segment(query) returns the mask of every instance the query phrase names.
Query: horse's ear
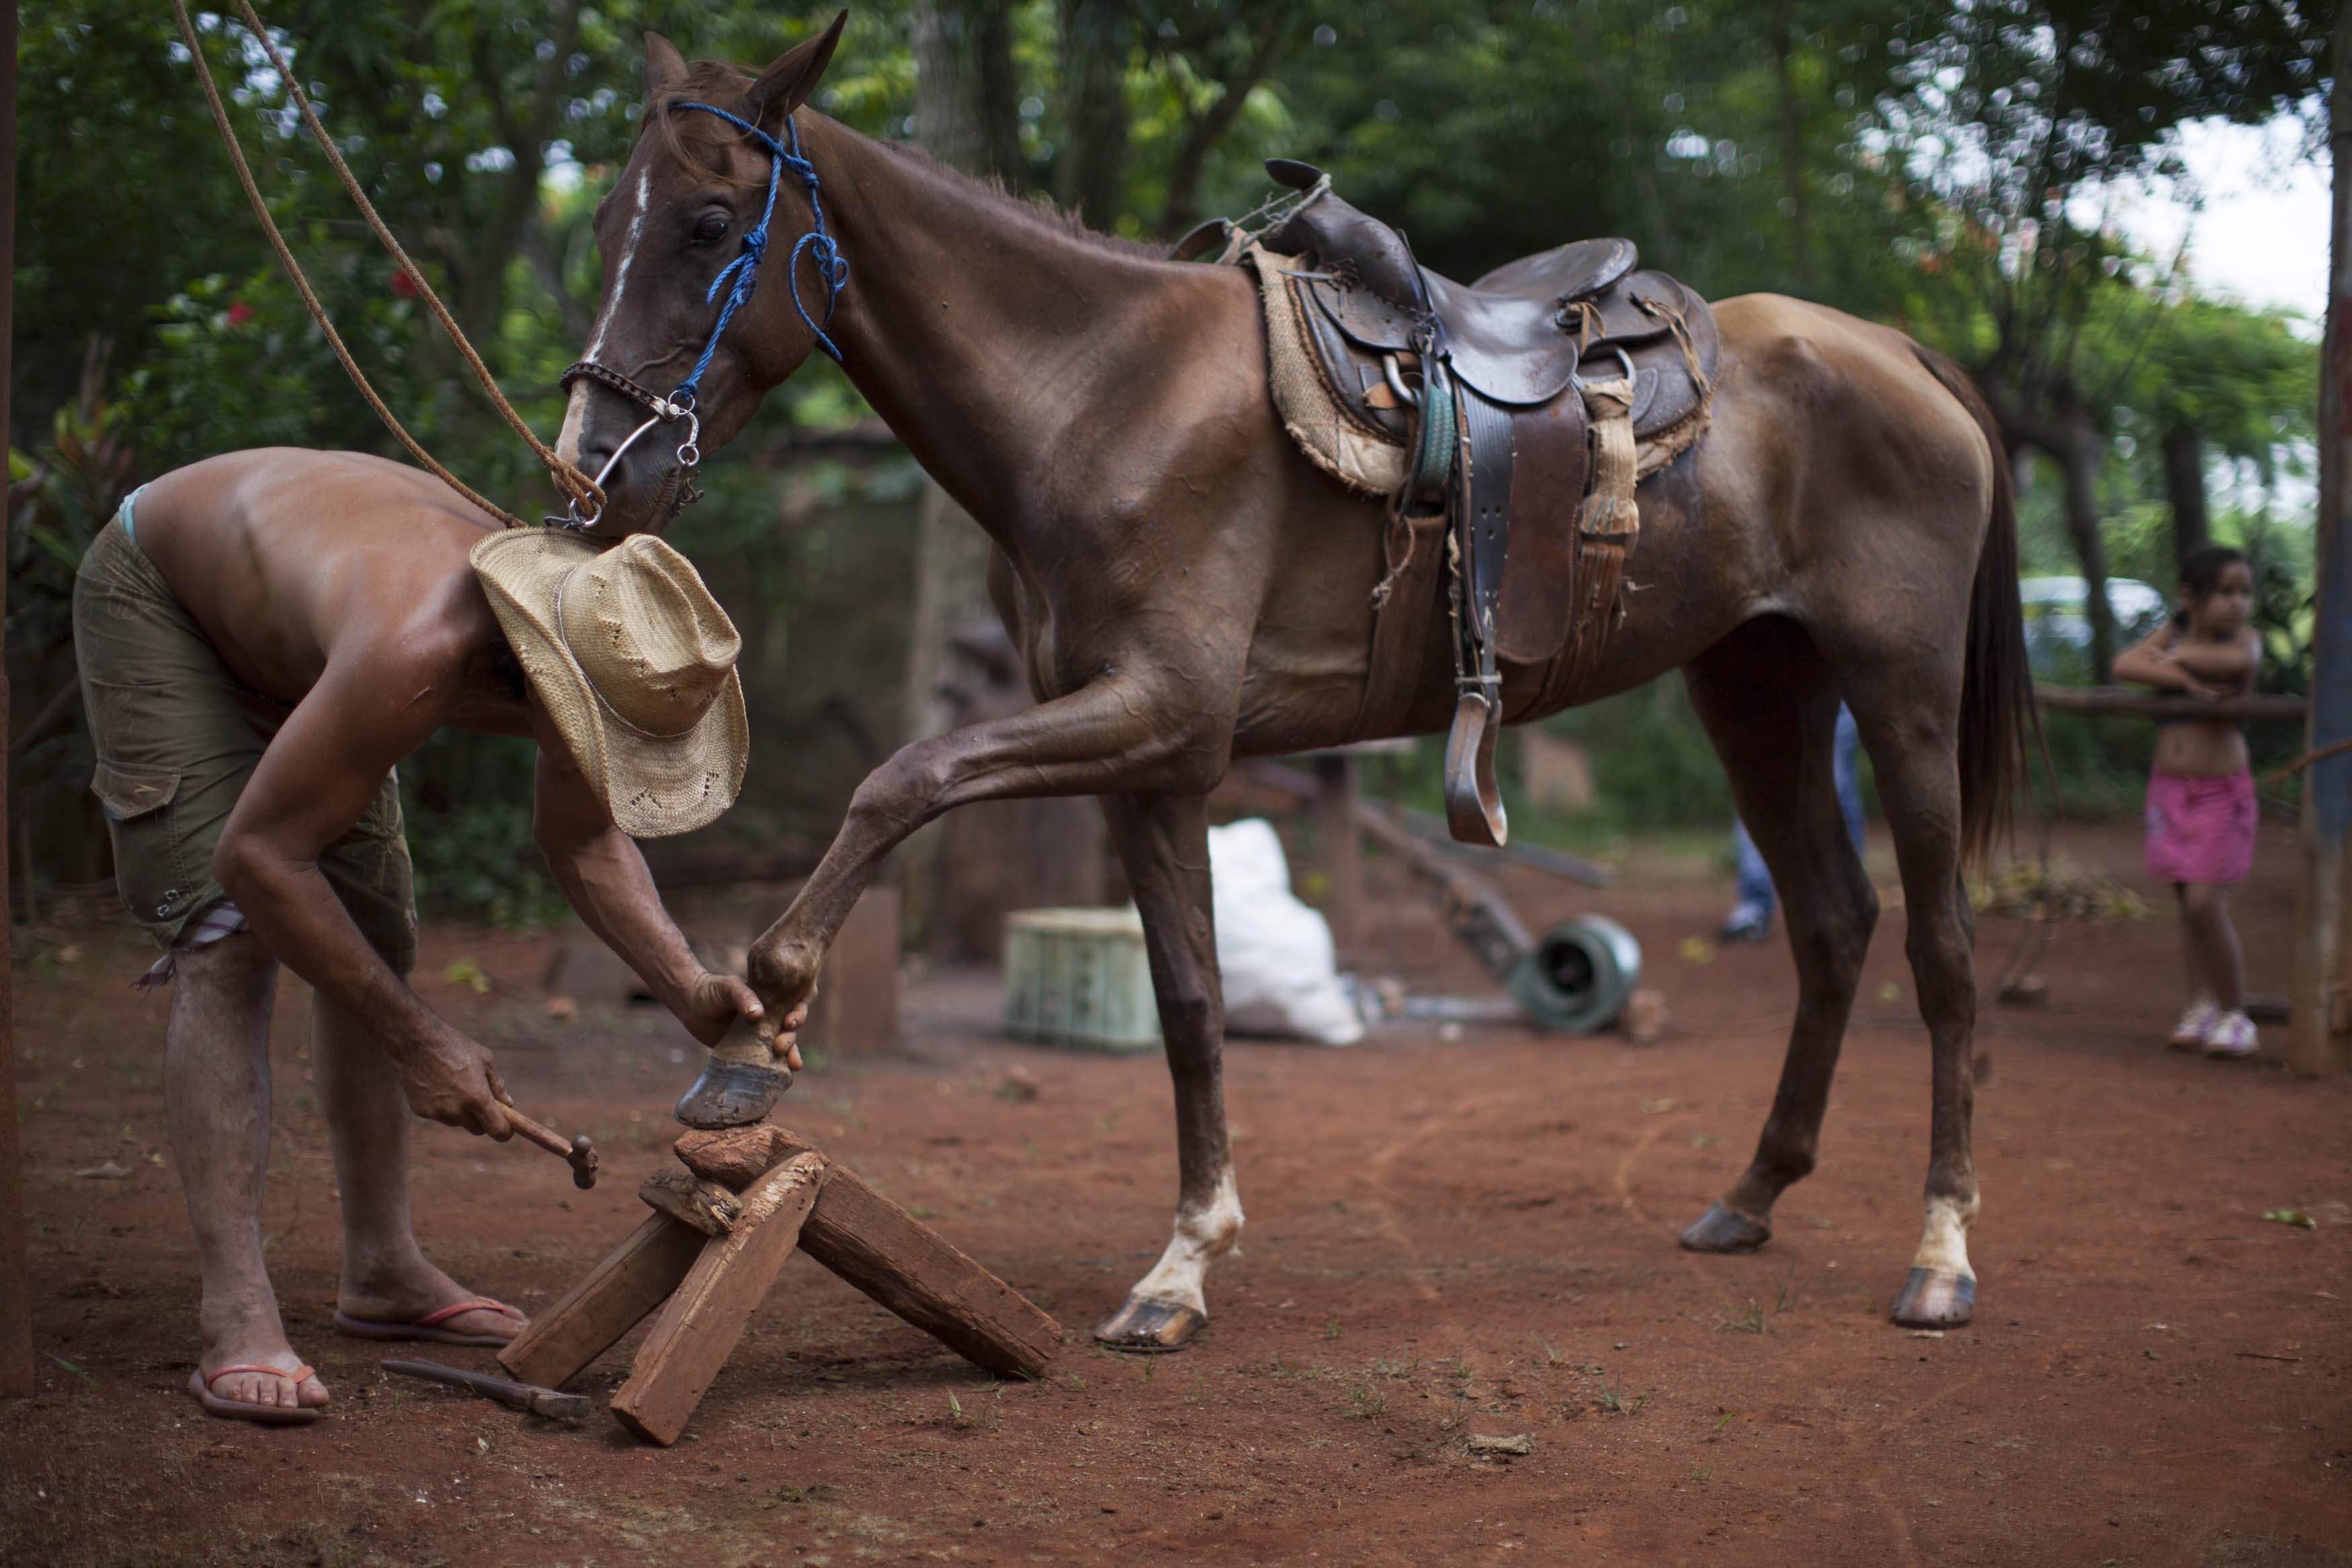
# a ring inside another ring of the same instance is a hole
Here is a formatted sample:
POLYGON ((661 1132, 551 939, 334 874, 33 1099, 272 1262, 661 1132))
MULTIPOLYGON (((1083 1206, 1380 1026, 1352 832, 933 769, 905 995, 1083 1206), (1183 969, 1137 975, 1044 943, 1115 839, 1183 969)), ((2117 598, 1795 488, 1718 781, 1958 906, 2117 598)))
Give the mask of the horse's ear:
POLYGON ((658 34, 648 32, 644 36, 646 52, 646 97, 648 104, 682 81, 688 68, 679 51, 667 40, 658 34))
POLYGON ((749 90, 746 100, 751 121, 772 133, 780 131, 788 116, 808 99, 830 63, 849 14, 843 9, 823 34, 793 48, 772 64, 749 90))

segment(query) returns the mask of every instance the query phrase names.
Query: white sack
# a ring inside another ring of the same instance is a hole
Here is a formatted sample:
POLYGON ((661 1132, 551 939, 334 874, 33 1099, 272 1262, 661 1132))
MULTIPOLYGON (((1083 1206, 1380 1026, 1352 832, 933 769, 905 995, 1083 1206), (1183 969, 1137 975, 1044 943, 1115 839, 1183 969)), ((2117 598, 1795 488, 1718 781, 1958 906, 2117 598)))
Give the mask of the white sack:
POLYGON ((1228 1030, 1234 1033, 1297 1038, 1335 1046, 1358 1043, 1365 1033, 1362 1019, 1338 980, 1333 940, 1324 916, 1292 895, 1285 853, 1274 827, 1264 819, 1248 819, 1208 831, 1214 894, 1213 915, 1228 1030))

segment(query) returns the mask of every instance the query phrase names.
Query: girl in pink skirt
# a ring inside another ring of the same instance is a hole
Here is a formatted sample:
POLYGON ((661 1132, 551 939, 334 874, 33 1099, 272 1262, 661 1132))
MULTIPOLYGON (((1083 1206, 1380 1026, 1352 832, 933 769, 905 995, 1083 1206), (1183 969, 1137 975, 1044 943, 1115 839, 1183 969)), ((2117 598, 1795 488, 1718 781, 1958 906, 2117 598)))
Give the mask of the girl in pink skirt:
POLYGON ((2242 551, 2209 545, 2191 553, 2182 564, 2180 608, 2167 625, 2116 660, 2116 676, 2181 695, 2181 713, 2158 718, 2159 733, 2147 798, 2147 863, 2150 874, 2173 883, 2180 906, 2186 973, 2192 997, 2169 1037, 2171 1046, 2219 1058, 2247 1059, 2257 1051, 2256 1030, 2243 1011, 2241 946, 2228 911, 2227 888, 2246 877, 2252 855, 2258 810, 2246 742, 2239 723, 2198 715, 2199 705, 2250 691, 2260 655, 2259 636, 2248 625, 2252 595, 2251 570, 2242 551))

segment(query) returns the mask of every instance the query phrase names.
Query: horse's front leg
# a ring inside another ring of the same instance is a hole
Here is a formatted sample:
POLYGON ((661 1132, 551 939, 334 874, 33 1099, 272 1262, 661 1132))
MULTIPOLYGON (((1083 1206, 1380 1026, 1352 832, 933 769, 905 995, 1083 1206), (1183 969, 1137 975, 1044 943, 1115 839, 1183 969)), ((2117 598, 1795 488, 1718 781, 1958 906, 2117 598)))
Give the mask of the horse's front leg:
POLYGON ((1097 1341, 1118 1349, 1149 1352, 1180 1349, 1190 1342, 1208 1315, 1202 1286, 1210 1262, 1236 1245, 1244 1221, 1234 1175, 1222 1092, 1223 1002, 1216 956, 1203 797, 1130 794, 1105 799, 1105 810, 1145 927, 1147 947, 1176 1103, 1180 1189, 1173 1235, 1157 1265, 1131 1290, 1120 1309, 1094 1330, 1097 1341))
POLYGON ((972 726, 903 747, 862 782, 828 851, 791 907, 751 946, 748 977, 776 1017, 812 996, 824 954, 888 852, 925 823, 957 805, 994 799, 1150 791, 1203 794, 1222 776, 1231 747, 1233 715, 1202 700, 1203 690, 1232 689, 1238 682, 1173 681, 1110 669, 1076 692, 1001 720, 972 726))

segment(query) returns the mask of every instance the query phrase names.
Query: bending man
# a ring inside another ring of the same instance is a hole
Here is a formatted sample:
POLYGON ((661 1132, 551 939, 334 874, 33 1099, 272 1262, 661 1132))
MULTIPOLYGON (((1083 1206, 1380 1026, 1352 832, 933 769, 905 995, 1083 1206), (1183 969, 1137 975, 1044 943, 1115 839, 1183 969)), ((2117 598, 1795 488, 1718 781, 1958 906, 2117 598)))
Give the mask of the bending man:
POLYGON ((132 495, 87 552, 74 596, 77 648, 121 891, 165 952, 146 983, 177 980, 165 1043, 166 1116, 202 1266, 204 1351, 190 1388, 211 1413, 284 1424, 314 1419, 329 1393, 288 1343, 263 1259, 258 1224, 271 1111, 267 1033, 281 961, 316 988, 312 1062, 340 1186, 345 1242, 336 1322, 345 1333, 498 1345, 521 1331, 521 1314, 468 1291, 425 1259, 411 1231, 407 1191, 408 1116, 415 1113, 499 1140, 512 1136, 491 1052, 440 1019, 404 983, 415 946, 411 874, 393 767, 445 725, 538 741, 534 834, 564 895, 701 1040, 763 1010, 745 984, 705 970, 663 908, 633 838, 684 831, 713 821, 735 799, 748 747, 733 628, 682 557, 648 535, 612 547, 560 532, 501 532, 435 478, 373 456, 278 449, 227 455, 177 470, 132 495))

